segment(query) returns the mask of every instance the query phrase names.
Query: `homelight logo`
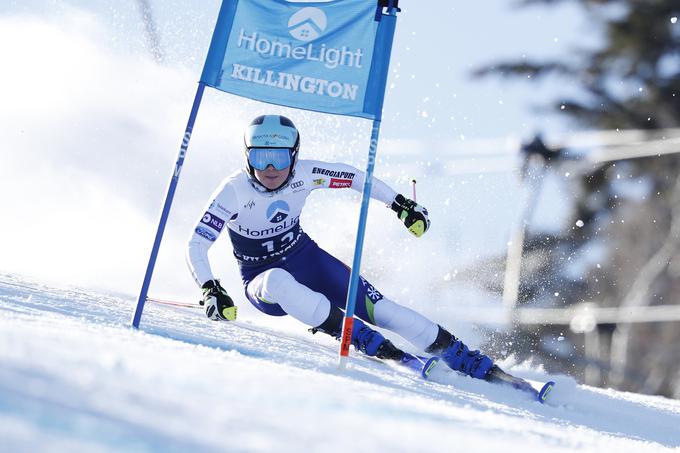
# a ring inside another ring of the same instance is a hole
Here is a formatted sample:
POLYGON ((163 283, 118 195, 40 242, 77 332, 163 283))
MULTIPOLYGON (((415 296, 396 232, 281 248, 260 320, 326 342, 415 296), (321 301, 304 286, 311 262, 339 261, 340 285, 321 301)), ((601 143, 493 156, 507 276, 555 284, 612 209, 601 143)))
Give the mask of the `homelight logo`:
POLYGON ((350 110, 362 108, 371 69, 370 60, 375 42, 375 34, 379 24, 375 23, 374 4, 365 0, 346 0, 355 7, 346 9, 321 6, 316 2, 303 7, 281 0, 241 0, 234 16, 217 83, 223 91, 249 92, 248 96, 258 99, 276 99, 289 98, 290 105, 307 104, 311 110, 350 110))
POLYGON ((321 9, 314 7, 305 7, 293 14, 288 21, 288 31, 295 39, 306 42, 311 41, 317 38, 323 33, 327 26, 327 18, 325 14, 321 9))
POLYGON ((272 223, 277 223, 281 222, 287 218, 289 214, 290 210, 289 206, 285 201, 281 200, 277 200, 270 204, 267 210, 266 215, 268 220, 272 223))

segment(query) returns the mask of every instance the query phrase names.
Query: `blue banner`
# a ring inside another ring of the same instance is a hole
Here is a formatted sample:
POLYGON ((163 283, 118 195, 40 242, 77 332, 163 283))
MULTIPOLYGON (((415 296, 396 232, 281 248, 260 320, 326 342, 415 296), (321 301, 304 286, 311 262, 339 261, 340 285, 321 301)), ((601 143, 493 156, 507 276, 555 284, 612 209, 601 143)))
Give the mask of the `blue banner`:
POLYGON ((290 2, 283 0, 224 0, 221 9, 200 82, 223 91, 261 101, 295 108, 374 119, 381 117, 389 59, 396 20, 396 16, 377 14, 378 2, 369 0, 337 0, 326 2, 290 2))

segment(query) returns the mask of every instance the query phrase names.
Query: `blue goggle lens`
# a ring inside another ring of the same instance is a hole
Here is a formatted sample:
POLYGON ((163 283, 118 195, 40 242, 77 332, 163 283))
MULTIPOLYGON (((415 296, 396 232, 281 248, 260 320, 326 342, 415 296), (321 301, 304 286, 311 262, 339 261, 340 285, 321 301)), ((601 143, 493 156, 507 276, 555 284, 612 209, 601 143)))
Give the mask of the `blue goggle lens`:
POLYGON ((283 170, 291 165, 290 149, 286 148, 249 148, 248 161, 252 167, 258 170, 265 170, 270 164, 277 170, 283 170))

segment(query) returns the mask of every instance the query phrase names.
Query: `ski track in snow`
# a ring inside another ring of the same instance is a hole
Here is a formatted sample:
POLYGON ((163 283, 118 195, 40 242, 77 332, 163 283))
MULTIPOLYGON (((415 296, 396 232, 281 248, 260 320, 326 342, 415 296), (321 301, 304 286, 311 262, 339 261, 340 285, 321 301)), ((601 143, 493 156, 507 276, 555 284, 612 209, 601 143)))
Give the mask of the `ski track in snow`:
POLYGON ((557 381, 550 405, 541 405, 519 392, 440 370, 434 381, 426 382, 411 374, 353 354, 348 370, 337 369, 337 342, 321 334, 311 336, 302 325, 296 334, 258 325, 258 318, 230 323, 209 322, 199 310, 147 304, 139 332, 128 326, 135 300, 76 289, 55 289, 13 274, 0 274, 0 451, 14 452, 33 451, 376 451, 527 451, 655 451, 680 448, 680 402, 663 398, 585 387, 564 376, 548 376, 539 368, 505 363, 511 372, 536 382, 557 381))

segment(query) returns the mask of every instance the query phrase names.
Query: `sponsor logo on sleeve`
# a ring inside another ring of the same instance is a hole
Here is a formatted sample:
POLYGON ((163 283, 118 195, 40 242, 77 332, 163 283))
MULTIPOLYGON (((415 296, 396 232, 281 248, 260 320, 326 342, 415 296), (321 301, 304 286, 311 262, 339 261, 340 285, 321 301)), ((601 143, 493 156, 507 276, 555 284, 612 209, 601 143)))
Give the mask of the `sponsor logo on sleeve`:
POLYGON ((213 200, 210 205, 209 208, 211 210, 217 210, 227 218, 231 217, 232 214, 231 211, 221 204, 216 200, 213 200))
POLYGON ((316 186, 321 186, 325 184, 326 180, 322 178, 318 178, 320 179, 315 179, 313 180, 313 184, 316 186))
POLYGON ((208 229, 204 227, 199 225, 195 230, 195 233, 199 235, 212 242, 214 242, 217 238, 217 237, 213 232, 208 229))
POLYGON ((352 180, 348 179, 343 179, 331 178, 329 186, 329 188, 350 188, 352 185, 352 180))
POLYGON ((206 212, 202 218, 200 222, 206 225, 220 233, 224 226, 225 222, 221 219, 215 215, 208 212, 206 212))

